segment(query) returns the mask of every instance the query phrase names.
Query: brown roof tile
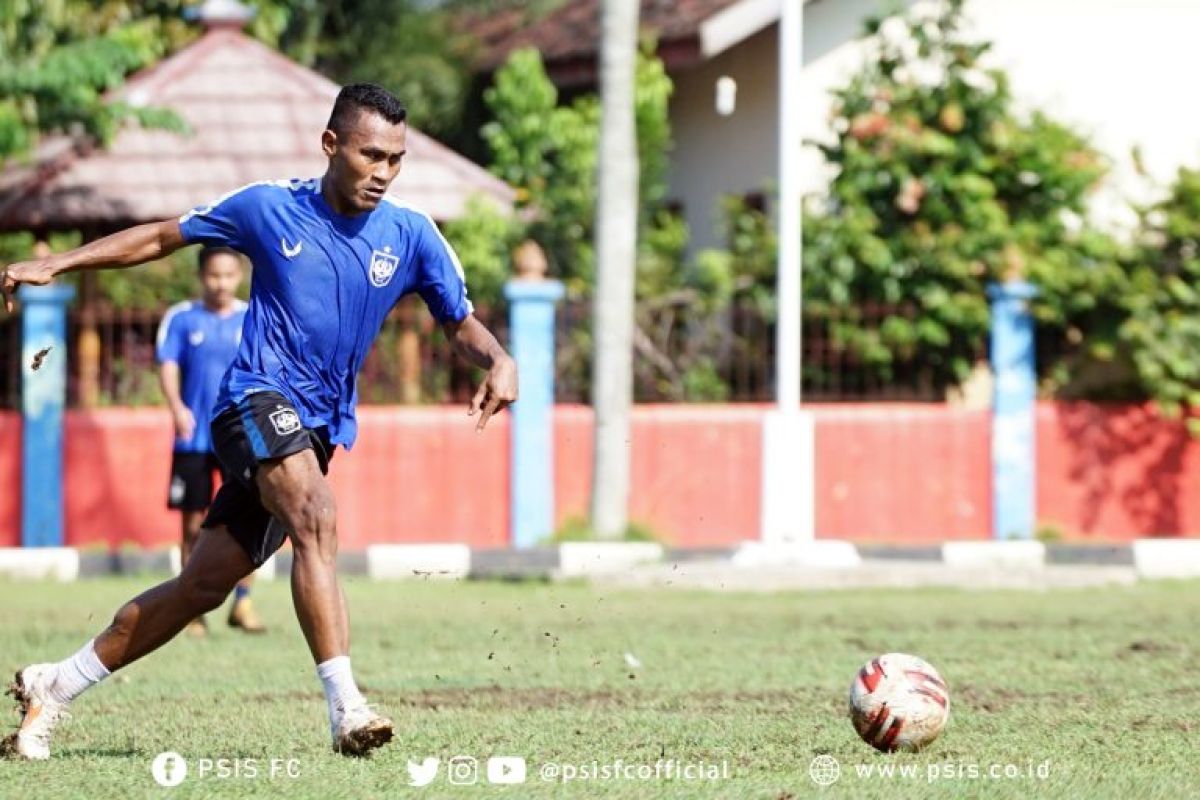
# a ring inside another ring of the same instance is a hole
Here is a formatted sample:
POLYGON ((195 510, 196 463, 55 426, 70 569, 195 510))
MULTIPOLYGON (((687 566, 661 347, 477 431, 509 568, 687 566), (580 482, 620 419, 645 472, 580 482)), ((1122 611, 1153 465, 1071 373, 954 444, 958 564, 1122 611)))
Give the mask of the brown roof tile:
MULTIPOLYGON (((573 0, 536 24, 518 31, 494 44, 481 63, 485 69, 495 68, 514 50, 524 47, 536 47, 549 67, 585 61, 593 72, 600 39, 600 0, 573 0)), ((640 29, 656 36, 661 50, 666 49, 682 61, 698 57, 697 36, 702 23, 715 14, 734 4, 739 0, 641 0, 640 29)))
MULTIPOLYGON (((30 164, 11 165, 0 174, 0 230, 110 227, 174 216, 254 180, 319 176, 326 166, 318 141, 339 87, 234 29, 213 29, 191 46, 156 66, 131 78, 114 96, 129 103, 172 108, 191 126, 191 136, 129 127, 120 132, 106 151, 58 135, 42 142, 30 164)), ((472 162, 410 127, 408 138, 409 158, 389 193, 445 221, 461 215, 470 196, 481 193, 509 209, 513 200, 513 189, 472 162)))

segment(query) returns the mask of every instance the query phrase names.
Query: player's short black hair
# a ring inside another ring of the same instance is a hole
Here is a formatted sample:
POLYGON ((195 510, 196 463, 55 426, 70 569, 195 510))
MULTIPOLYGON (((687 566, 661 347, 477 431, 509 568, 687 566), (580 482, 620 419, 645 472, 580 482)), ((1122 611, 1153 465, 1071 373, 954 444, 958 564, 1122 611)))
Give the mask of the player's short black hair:
POLYGON ((232 248, 225 246, 205 246, 199 251, 197 270, 199 274, 203 274, 207 265, 215 256, 222 255, 233 255, 241 263, 242 257, 240 253, 232 248))
POLYGON ((394 125, 405 122, 407 117, 407 109, 395 96, 381 86, 371 83, 356 83, 343 86, 336 99, 326 128, 340 135, 357 119, 358 114, 363 111, 372 111, 394 125))

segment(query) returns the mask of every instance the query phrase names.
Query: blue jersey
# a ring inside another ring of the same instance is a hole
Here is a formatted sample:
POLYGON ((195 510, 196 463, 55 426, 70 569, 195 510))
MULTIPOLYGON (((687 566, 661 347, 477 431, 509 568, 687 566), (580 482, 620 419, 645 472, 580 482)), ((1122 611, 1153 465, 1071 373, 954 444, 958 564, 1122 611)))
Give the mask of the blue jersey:
POLYGON ((179 452, 207 453, 212 451, 210 424, 222 379, 238 350, 247 306, 238 299, 232 311, 224 315, 210 311, 201 301, 185 301, 170 308, 159 325, 155 354, 160 363, 171 362, 178 364, 181 373, 180 386, 181 399, 192 413, 196 423, 192 439, 175 438, 175 450, 179 452))
POLYGON ((357 374, 389 311, 403 295, 418 292, 438 322, 460 321, 472 312, 459 260, 428 215, 385 198, 375 210, 354 216, 339 215, 323 200, 319 179, 255 183, 228 194, 211 205, 197 208, 180 218, 181 233, 187 242, 229 246, 247 255, 254 265, 248 314, 240 348, 222 384, 217 403, 217 413, 232 407, 249 394, 273 389, 291 401, 307 428, 328 427, 331 443, 351 447, 356 435, 357 374))

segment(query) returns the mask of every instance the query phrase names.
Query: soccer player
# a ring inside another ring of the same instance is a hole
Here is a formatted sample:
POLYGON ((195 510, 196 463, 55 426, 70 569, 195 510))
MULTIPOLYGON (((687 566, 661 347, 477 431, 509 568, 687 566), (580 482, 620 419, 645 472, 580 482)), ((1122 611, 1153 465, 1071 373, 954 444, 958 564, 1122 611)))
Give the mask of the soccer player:
POLYGON ((293 546, 292 591, 296 613, 325 691, 334 750, 343 754, 363 755, 391 740, 394 724, 370 708, 352 678, 347 607, 335 567, 337 546, 335 501, 325 475, 336 445, 351 446, 355 438, 356 375, 389 310, 405 293, 418 292, 459 354, 487 372, 467 410, 481 432, 491 416, 517 398, 517 372, 513 360, 473 315, 458 260, 428 216, 385 197, 406 152, 406 110, 390 93, 373 84, 354 84, 340 91, 320 143, 329 163, 321 179, 254 183, 175 219, 137 226, 65 253, 9 266, 2 278, 7 309, 18 284, 46 284, 61 272, 128 266, 159 258, 190 243, 227 246, 247 255, 254 264, 249 306, 239 352, 222 382, 212 425, 214 450, 232 480, 220 488, 182 574, 151 589, 122 606, 106 629, 63 662, 32 665, 18 671, 13 691, 24 712, 20 729, 5 740, 12 752, 29 759, 48 759, 52 732, 71 702, 86 689, 168 642, 194 618, 217 607, 237 583, 265 561, 289 536, 293 546))
MULTIPOLYGON (((242 278, 242 257, 228 246, 203 247, 198 256, 198 271, 203 290, 201 299, 178 303, 166 312, 158 330, 156 345, 160 382, 174 420, 175 438, 167 506, 182 513, 181 563, 185 565, 198 537, 204 516, 213 499, 214 473, 221 469, 211 443, 210 424, 222 377, 237 353, 247 306, 235 295, 242 278)), ((227 624, 249 633, 265 632, 249 598, 253 574, 238 583, 227 624)), ((186 631, 193 636, 204 636, 208 630, 203 616, 188 624, 186 631)))

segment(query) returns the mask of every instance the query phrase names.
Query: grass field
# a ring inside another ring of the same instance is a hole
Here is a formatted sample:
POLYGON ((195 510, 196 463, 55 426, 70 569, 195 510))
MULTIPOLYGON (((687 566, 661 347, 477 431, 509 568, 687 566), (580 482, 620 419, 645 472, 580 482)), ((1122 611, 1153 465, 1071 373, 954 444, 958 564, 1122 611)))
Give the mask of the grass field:
MULTIPOLYGON (((672 591, 610 592, 579 585, 462 583, 379 584, 363 580, 347 583, 354 621, 356 674, 370 698, 398 722, 399 738, 370 760, 348 760, 330 753, 324 701, 296 624, 285 584, 262 585, 256 597, 272 632, 252 639, 217 626, 207 641, 180 639, 80 698, 49 763, 0 762, 0 798, 84 798, 286 796, 294 798, 437 797, 1030 797, 1188 797, 1200 794, 1200 691, 1195 668, 1200 650, 1200 587, 1193 583, 1148 584, 1126 589, 1024 593, 930 591, 755 595, 672 591), (846 694, 853 673, 866 658, 892 649, 920 654, 939 667, 951 687, 952 719, 944 737, 921 754, 879 755, 858 741, 845 716, 846 694), (654 765, 659 759, 728 765, 729 779, 542 782, 544 764, 610 764, 616 761, 654 765), (528 760, 528 782, 518 786, 488 785, 483 764, 492 755, 522 756, 528 760), (183 785, 167 790, 152 782, 149 762, 166 749, 186 757, 191 771, 183 785), (478 785, 450 786, 444 762, 455 755, 474 756, 481 766, 478 785), (436 780, 426 788, 409 787, 406 762, 431 756, 444 761, 436 780), (808 765, 821 753, 839 760, 842 778, 828 789, 812 783, 808 765), (201 759, 238 759, 243 777, 198 776, 201 759), (1020 777, 987 777, 992 766, 1022 773, 1020 777), (910 775, 859 774, 891 766, 910 775), (643 666, 631 670, 624 653, 633 653, 643 666), (268 775, 273 757, 280 775, 268 775)), ((0 665, 6 674, 31 661, 58 659, 72 651, 148 580, 111 579, 69 585, 0 583, 0 665)))

